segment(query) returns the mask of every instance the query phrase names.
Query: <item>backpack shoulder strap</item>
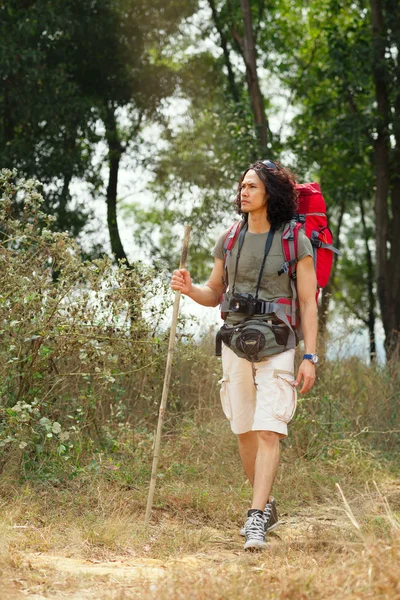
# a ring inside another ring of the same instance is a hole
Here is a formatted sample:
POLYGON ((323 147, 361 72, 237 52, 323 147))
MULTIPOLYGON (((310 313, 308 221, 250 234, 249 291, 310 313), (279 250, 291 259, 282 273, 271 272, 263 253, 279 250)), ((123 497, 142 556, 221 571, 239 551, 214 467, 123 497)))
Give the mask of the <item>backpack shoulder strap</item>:
POLYGON ((224 239, 223 246, 223 250, 225 255, 232 250, 240 231, 242 225, 242 221, 237 221, 231 225, 226 234, 224 239))
MULTIPOLYGON (((228 265, 232 249, 237 239, 244 224, 244 221, 235 221, 230 227, 227 231, 225 235, 223 243, 224 265, 224 277, 223 275, 224 292, 221 297, 220 302, 223 303, 226 290, 228 286, 228 265)), ((224 320, 228 313, 224 312, 221 308, 221 316, 224 320)))
POLYGON ((293 219, 284 226, 282 237, 282 249, 285 260, 278 274, 288 273, 291 278, 295 279, 296 275, 296 265, 298 261, 298 238, 300 229, 303 228, 303 223, 293 219))
POLYGON ((282 248, 285 261, 278 273, 278 275, 282 275, 284 273, 288 273, 292 292, 291 308, 292 322, 293 327, 297 327, 296 311, 297 313, 297 298, 296 275, 296 267, 298 260, 298 244, 299 230, 303 227, 303 223, 296 220, 297 219, 293 219, 284 226, 282 237, 282 248))
POLYGON ((228 267, 232 249, 234 246, 239 236, 240 232, 242 228, 245 223, 244 221, 237 221, 229 228, 225 237, 223 245, 224 257, 224 279, 225 287, 229 286, 228 285, 228 267))

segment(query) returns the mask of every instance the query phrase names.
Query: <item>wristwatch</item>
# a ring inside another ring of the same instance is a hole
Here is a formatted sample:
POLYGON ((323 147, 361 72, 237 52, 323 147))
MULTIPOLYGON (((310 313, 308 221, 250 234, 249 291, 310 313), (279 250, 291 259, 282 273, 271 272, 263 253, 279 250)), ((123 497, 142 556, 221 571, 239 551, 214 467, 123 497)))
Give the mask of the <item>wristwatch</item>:
POLYGON ((317 354, 304 354, 303 357, 303 359, 306 359, 311 361, 314 365, 317 364, 319 359, 317 354))

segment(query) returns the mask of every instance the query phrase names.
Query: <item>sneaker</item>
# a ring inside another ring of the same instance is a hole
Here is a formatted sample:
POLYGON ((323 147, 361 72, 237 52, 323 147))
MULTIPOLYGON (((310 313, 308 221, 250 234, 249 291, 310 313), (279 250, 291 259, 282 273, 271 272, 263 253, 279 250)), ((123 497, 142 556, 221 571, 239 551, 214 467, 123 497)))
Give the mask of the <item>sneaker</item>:
POLYGON ((265 540, 265 520, 263 515, 260 510, 260 512, 254 513, 247 518, 245 525, 245 539, 244 550, 257 550, 266 548, 267 544, 265 540))
POLYGON ((276 503, 274 498, 271 498, 271 501, 267 503, 264 510, 265 528, 266 533, 270 532, 276 528, 279 524, 277 509, 276 503))
MULTIPOLYGON (((274 498, 271 498, 271 502, 268 502, 264 510, 265 526, 265 533, 268 533, 275 529, 279 524, 276 503, 274 498)), ((242 527, 240 531, 241 536, 245 537, 245 527, 242 527)))

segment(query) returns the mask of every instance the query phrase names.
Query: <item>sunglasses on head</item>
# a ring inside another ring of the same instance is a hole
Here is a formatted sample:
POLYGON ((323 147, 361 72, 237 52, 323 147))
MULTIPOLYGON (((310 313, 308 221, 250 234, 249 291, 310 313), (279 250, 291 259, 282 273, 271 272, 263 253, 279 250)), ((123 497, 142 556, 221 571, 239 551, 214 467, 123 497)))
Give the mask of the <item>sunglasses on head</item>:
POLYGON ((262 161, 263 164, 268 167, 268 168, 277 170, 278 169, 277 165, 273 162, 269 160, 266 160, 262 161))

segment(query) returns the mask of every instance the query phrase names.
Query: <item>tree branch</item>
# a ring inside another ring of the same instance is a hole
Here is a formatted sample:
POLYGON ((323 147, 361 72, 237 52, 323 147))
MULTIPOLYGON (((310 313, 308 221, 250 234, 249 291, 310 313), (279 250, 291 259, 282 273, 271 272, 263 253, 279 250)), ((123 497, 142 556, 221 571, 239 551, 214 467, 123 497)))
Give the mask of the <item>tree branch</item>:
POLYGON ((233 38, 236 43, 237 48, 239 53, 240 53, 244 60, 245 60, 244 51, 244 44, 243 40, 236 31, 233 26, 231 26, 230 31, 233 38))
POLYGON ((211 9, 214 23, 218 33, 220 37, 220 41, 223 52, 225 64, 227 68, 228 74, 228 80, 229 86, 233 100, 238 105, 240 98, 239 92, 237 87, 233 70, 230 58, 228 46, 226 37, 221 24, 220 17, 216 8, 215 0, 208 0, 209 5, 211 9))
POLYGON ((340 296, 340 297, 345 306, 350 310, 356 318, 362 322, 368 327, 369 323, 368 320, 363 317, 354 307, 347 298, 346 296, 340 296))
POLYGON ((255 28, 255 33, 254 31, 255 39, 257 40, 260 29, 260 26, 262 19, 265 7, 265 0, 261 0, 260 2, 258 14, 258 22, 256 27, 255 28))

